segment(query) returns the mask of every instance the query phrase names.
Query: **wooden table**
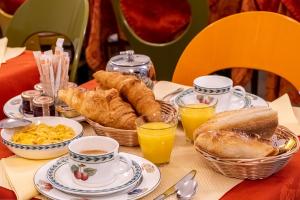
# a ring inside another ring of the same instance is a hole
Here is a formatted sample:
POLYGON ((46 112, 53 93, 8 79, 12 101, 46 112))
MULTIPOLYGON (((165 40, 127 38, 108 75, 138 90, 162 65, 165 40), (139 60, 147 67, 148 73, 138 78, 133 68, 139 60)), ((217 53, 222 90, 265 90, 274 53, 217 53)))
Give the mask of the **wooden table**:
POLYGON ((1 64, 0 71, 0 95, 1 93, 0 102, 0 109, 1 107, 0 115, 0 119, 6 118, 3 112, 3 105, 11 98, 19 94, 23 91, 27 90, 32 89, 35 84, 39 82, 39 75, 38 70, 36 65, 31 51, 26 51, 18 57, 8 60, 7 63, 1 64))

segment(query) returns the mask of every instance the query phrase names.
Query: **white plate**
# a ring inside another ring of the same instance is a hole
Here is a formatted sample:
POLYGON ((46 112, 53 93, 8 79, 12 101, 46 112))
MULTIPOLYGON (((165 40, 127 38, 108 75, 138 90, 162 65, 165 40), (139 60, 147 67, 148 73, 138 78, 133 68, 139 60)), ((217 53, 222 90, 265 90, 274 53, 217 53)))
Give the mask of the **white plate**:
MULTIPOLYGON (((253 94, 247 93, 246 92, 246 97, 242 97, 239 93, 233 93, 233 97, 231 99, 231 103, 228 108, 228 110, 234 110, 243 108, 254 107, 268 107, 268 103, 266 101, 259 97, 253 94)), ((189 98, 190 95, 195 92, 194 91, 193 88, 190 88, 182 92, 170 99, 170 101, 177 109, 178 107, 178 102, 179 98, 189 98)), ((185 102, 188 102, 188 99, 186 99, 185 102)))
MULTIPOLYGON (((72 181, 72 175, 70 171, 68 161, 68 157, 63 157, 56 162, 48 169, 47 173, 47 177, 50 183, 54 187, 57 189, 67 193, 79 195, 93 196, 97 196, 110 194, 118 192, 125 190, 132 189, 139 182, 142 177, 142 170, 138 163, 132 160, 132 168, 127 172, 119 175, 114 182, 108 185, 101 187, 94 188, 84 187, 77 184, 72 181)), ((121 168, 125 168, 127 165, 127 163, 121 160, 120 165, 121 168)))
MULTIPOLYGON (((118 192, 113 194, 109 194, 104 196, 89 196, 88 199, 91 200, 124 200, 122 199, 128 200, 132 200, 141 198, 145 196, 151 192, 159 185, 161 176, 159 169, 155 165, 149 161, 143 158, 131 154, 123 153, 119 153, 134 161, 141 167, 142 171, 142 178, 139 184, 129 192, 125 190, 125 191, 118 192)), ((74 194, 66 193, 55 188, 51 185, 47 178, 47 173, 48 169, 56 163, 58 159, 51 161, 38 169, 34 177, 34 183, 36 188, 40 193, 49 198, 54 199, 64 200, 77 199, 86 199, 87 196, 74 194)))
MULTIPOLYGON (((4 114, 9 118, 18 118, 29 117, 33 117, 33 115, 27 114, 22 113, 21 107, 22 103, 21 95, 17 95, 19 96, 16 96, 7 101, 3 107, 4 114)), ((71 119, 72 119, 79 122, 83 121, 86 119, 82 116, 76 116, 78 117, 70 118, 71 119)))

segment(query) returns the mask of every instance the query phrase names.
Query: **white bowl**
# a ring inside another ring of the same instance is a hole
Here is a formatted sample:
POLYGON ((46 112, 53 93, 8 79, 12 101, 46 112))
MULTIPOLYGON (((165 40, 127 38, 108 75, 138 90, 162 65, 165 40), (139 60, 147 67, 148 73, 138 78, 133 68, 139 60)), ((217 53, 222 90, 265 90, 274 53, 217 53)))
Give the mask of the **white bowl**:
POLYGON ((68 151, 68 144, 73 140, 82 136, 83 132, 83 128, 81 124, 74 120, 62 117, 34 117, 32 118, 25 118, 31 120, 34 124, 43 123, 53 126, 60 124, 70 127, 74 130, 75 134, 73 138, 62 142, 46 145, 29 145, 17 144, 11 141, 12 136, 17 129, 2 129, 1 132, 2 142, 15 154, 21 157, 32 159, 46 159, 55 158, 67 153, 68 151))

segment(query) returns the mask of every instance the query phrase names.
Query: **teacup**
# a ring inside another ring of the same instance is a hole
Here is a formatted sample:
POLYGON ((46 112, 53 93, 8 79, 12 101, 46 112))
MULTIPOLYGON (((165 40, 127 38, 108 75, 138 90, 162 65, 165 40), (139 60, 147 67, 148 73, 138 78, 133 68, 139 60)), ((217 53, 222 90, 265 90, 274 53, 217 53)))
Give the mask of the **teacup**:
POLYGON ((118 175, 126 172, 130 170, 132 162, 124 156, 120 156, 118 152, 119 148, 119 143, 115 140, 111 138, 107 137, 99 136, 87 136, 72 141, 68 146, 69 150, 69 161, 70 171, 72 174, 73 181, 77 184, 86 187, 97 187, 107 185, 111 183, 115 180, 118 175), (121 167, 120 162, 121 158, 126 164, 126 167, 121 167))
POLYGON ((245 98, 246 94, 245 89, 241 86, 233 86, 233 82, 230 78, 222 76, 216 75, 208 75, 206 76, 202 76, 195 79, 193 83, 195 92, 202 95, 207 96, 212 96, 218 99, 218 103, 216 107, 216 112, 221 112, 227 110, 228 110, 229 107, 231 102, 231 98, 233 94, 234 93, 238 93, 241 98, 245 98))

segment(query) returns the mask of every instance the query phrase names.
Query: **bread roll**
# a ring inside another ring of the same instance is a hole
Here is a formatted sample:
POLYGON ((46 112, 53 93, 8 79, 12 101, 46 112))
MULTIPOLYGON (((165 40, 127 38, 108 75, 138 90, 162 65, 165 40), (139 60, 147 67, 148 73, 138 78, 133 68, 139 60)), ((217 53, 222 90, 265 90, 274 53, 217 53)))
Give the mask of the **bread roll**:
POLYGON ((196 139, 198 135, 204 132, 212 130, 225 130, 236 131, 246 133, 252 135, 259 135, 261 138, 268 139, 272 136, 275 130, 278 125, 278 119, 277 112, 270 108, 264 107, 258 107, 256 108, 250 108, 224 112, 216 114, 213 118, 208 121, 200 126, 199 128, 195 130, 194 135, 194 139, 196 139))
POLYGON ((244 134, 240 134, 236 132, 221 130, 214 130, 210 131, 202 132, 195 141, 195 146, 211 154, 224 158, 236 158, 240 159, 261 158, 273 154, 278 150, 270 144, 265 141, 258 140, 257 138, 250 137, 244 134))

